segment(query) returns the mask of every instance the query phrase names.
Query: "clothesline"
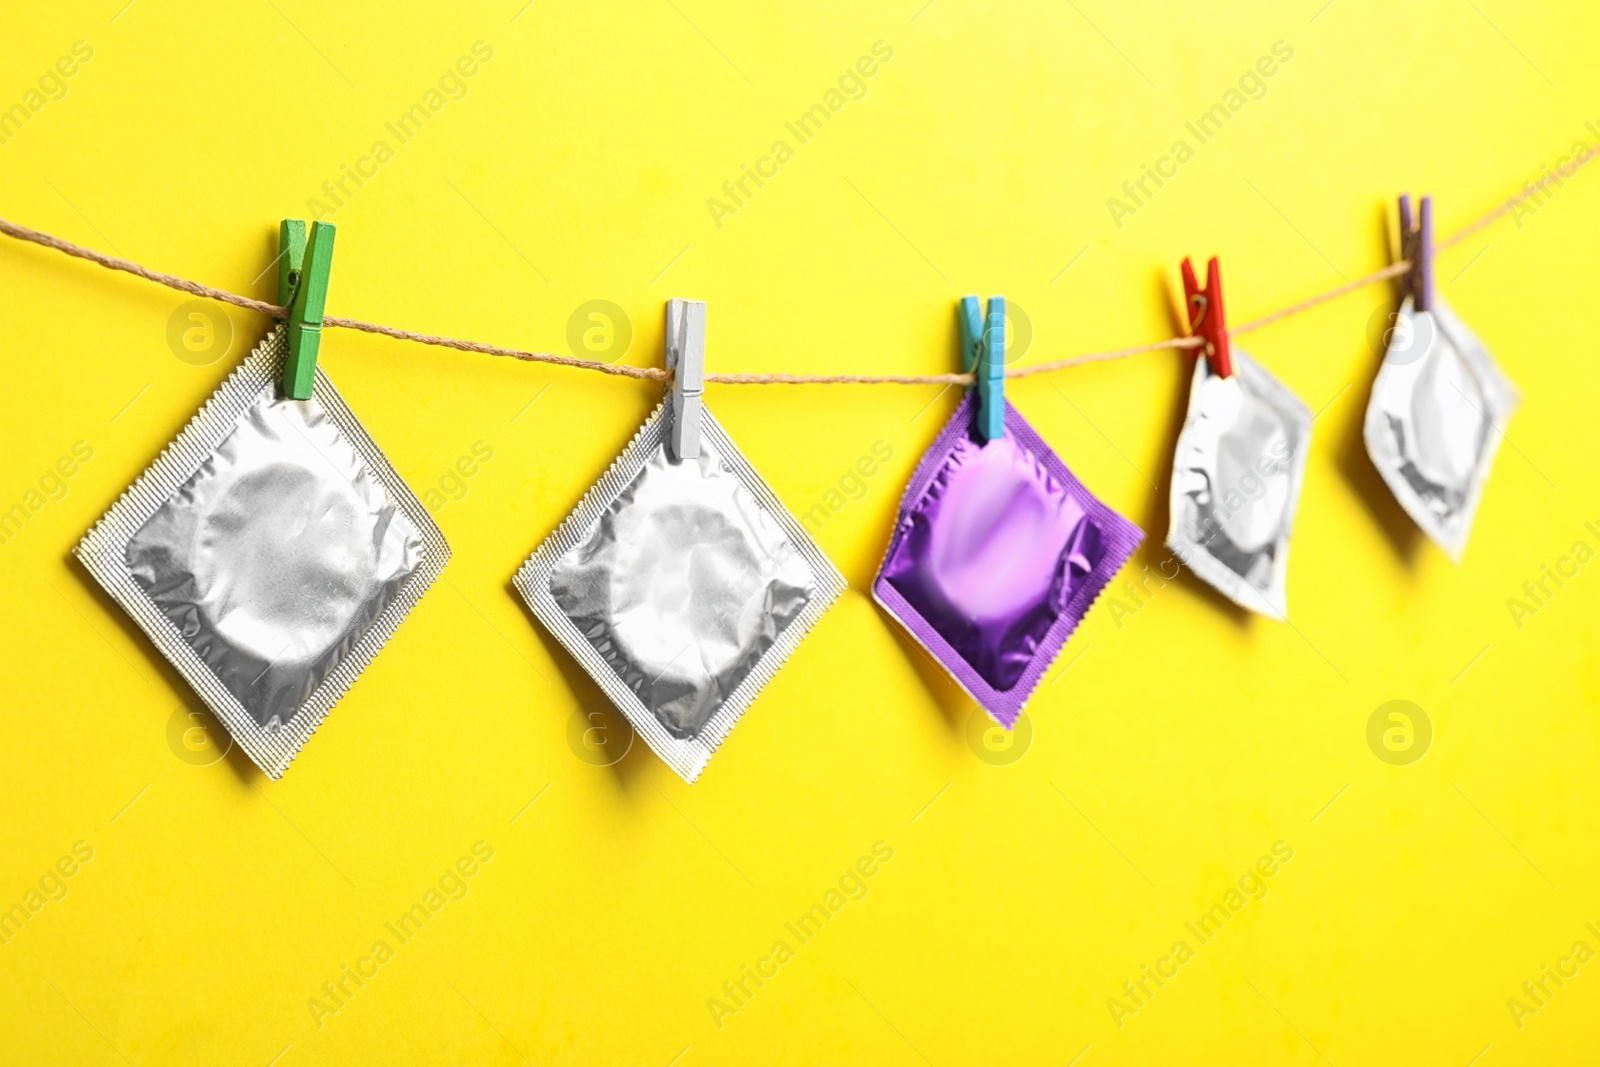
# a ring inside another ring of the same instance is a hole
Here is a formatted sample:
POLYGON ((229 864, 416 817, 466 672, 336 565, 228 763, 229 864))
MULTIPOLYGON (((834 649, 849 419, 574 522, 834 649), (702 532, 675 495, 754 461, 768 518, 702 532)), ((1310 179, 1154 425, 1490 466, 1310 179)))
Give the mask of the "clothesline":
MULTIPOLYGON (((199 297, 212 299, 282 320, 287 315, 286 308, 142 266, 0 218, 0 233, 199 297)), ((437 347, 593 371, 616 376, 666 382, 671 374, 663 368, 617 365, 423 333, 332 315, 324 317, 323 326, 355 330, 437 347)), ((970 385, 975 379, 971 373, 916 375, 813 375, 770 373, 706 373, 706 383, 747 385, 819 384, 970 385)), ((1316 296, 1229 329, 1230 337, 1244 335, 1377 283, 1404 275, 1412 265, 1403 259, 1316 296)), ((1197 337, 1182 336, 1111 351, 1091 353, 1006 370, 1007 377, 1014 379, 1161 350, 1199 347, 1203 342, 1197 337)), ((1446 250, 1510 213, 1514 207, 1558 180, 1548 175, 1435 245, 1436 252, 1446 250)), ((1573 158, 1573 173, 1600 154, 1591 149, 1573 158)))

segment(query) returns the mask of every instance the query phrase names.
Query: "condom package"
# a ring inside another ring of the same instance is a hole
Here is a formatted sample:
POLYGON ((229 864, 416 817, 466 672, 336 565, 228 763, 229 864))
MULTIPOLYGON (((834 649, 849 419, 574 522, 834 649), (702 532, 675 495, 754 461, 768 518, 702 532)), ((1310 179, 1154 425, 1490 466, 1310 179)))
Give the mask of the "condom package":
POLYGON ((1016 410, 1006 406, 1004 436, 983 443, 975 430, 976 395, 969 393, 920 462, 902 499, 898 520, 873 588, 875 600, 913 636, 997 722, 1011 729, 1039 681, 1097 597, 1142 540, 1143 532, 1089 493, 1016 410))
POLYGON ((278 778, 331 709, 380 650, 446 564, 450 551, 432 520, 361 426, 319 367, 310 400, 283 399, 277 387, 288 348, 285 331, 279 326, 226 380, 195 417, 78 544, 77 557, 198 693, 245 753, 272 778, 278 778))
POLYGON ((1479 341, 1437 295, 1430 311, 1416 312, 1409 296, 1399 311, 1382 366, 1375 381, 1365 419, 1364 434, 1368 454, 1393 493, 1414 521, 1458 563, 1505 427, 1519 400, 1518 393, 1479 341))
POLYGON ((1241 606, 1281 621, 1287 618, 1286 581, 1289 541, 1303 478, 1312 418, 1304 403, 1236 346, 1232 351, 1232 375, 1216 376, 1206 358, 1196 360, 1187 416, 1176 446, 1170 502, 1171 522, 1168 545, 1185 566, 1241 606))
POLYGON ((699 456, 675 460, 666 447, 671 414, 663 402, 569 517, 532 555, 513 580, 534 613, 599 685, 666 764, 692 784, 736 722, 846 585, 841 575, 774 495, 706 408, 701 409, 699 456))

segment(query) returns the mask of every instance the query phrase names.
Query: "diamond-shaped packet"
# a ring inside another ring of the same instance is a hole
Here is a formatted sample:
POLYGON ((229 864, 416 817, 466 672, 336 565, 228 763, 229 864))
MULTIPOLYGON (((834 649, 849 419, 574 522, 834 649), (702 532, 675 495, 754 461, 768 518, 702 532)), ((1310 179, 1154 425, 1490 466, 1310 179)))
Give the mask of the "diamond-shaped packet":
POLYGON ((192 686, 247 755, 271 778, 279 778, 312 733, 379 651, 441 571, 451 553, 436 525, 356 419, 319 366, 310 400, 284 399, 277 388, 289 345, 280 325, 234 370, 183 430, 84 537, 74 551, 86 567, 192 686))
POLYGON ((873 588, 875 600, 915 638, 996 721, 1010 729, 1044 674, 1097 597, 1144 537, 1142 531, 1091 494, 1018 412, 1007 404, 1003 436, 981 442, 975 427, 976 394, 968 394, 921 460, 902 498, 899 517, 873 588))
POLYGON ((539 546, 518 572, 513 582, 542 623, 595 680, 662 760, 691 784, 746 709, 844 588, 844 579, 743 456, 706 407, 701 409, 699 457, 675 460, 666 447, 671 415, 664 401, 566 520, 539 546))
POLYGON ((1439 296, 1433 296, 1431 311, 1416 312, 1410 296, 1403 301, 1372 391, 1364 423, 1364 440, 1372 461, 1397 500, 1418 525, 1455 560, 1459 562, 1501 438, 1521 397, 1481 343, 1439 296))
POLYGON ((1287 619, 1286 578, 1289 542, 1303 479, 1312 419, 1308 408, 1289 390, 1239 348, 1232 347, 1232 374, 1224 378, 1213 372, 1209 359, 1196 360, 1187 415, 1175 451, 1170 502, 1171 520, 1168 544, 1183 564, 1241 606, 1281 621, 1287 619))

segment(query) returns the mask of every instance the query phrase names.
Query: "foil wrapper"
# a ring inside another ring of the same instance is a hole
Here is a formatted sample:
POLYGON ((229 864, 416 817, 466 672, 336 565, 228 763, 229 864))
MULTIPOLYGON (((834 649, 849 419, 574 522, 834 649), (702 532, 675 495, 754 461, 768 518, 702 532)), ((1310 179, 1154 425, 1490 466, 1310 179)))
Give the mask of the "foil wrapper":
POLYGON ((442 569, 450 553, 438 529, 318 367, 311 400, 281 399, 277 385, 288 346, 280 326, 232 373, 185 429, 81 541, 75 553, 203 699, 246 754, 272 778, 278 778, 334 705, 364 670, 442 569))
POLYGON ((663 403, 574 511, 521 568, 513 581, 538 618, 594 679, 662 759, 691 784, 751 702, 846 586, 841 575, 743 457, 708 409, 702 409, 700 456, 676 461, 665 448, 670 413, 663 403))
POLYGON ((1142 540, 1142 531, 1088 492, 1020 414, 1007 405, 1004 436, 983 443, 975 434, 976 397, 969 393, 920 462, 902 499, 899 517, 873 588, 875 600, 916 639, 997 722, 1010 729, 1044 674, 1097 597, 1142 540))
POLYGON ((1432 311, 1416 312, 1408 296, 1398 314, 1365 416, 1364 439, 1372 461, 1397 500, 1417 524, 1458 563, 1462 556, 1475 513, 1507 424, 1520 396, 1483 346, 1439 296, 1435 297, 1432 311))
POLYGON ((1224 379, 1213 374, 1206 359, 1196 360, 1187 416, 1176 446, 1170 503, 1171 525, 1167 544, 1184 565, 1239 605, 1281 621, 1287 618, 1286 577, 1290 536, 1302 483, 1312 420, 1310 412, 1297 397, 1239 348, 1232 348, 1232 374, 1224 379))

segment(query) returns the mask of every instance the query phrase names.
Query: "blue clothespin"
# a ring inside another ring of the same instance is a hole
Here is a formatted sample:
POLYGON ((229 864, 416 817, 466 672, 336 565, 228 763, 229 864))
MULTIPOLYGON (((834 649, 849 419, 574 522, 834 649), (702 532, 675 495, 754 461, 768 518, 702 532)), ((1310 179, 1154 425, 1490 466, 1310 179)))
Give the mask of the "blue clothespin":
POLYGON ((289 352, 285 362, 282 383, 284 396, 305 401, 311 397, 319 348, 335 232, 334 224, 313 222, 308 240, 305 222, 287 218, 280 225, 280 256, 278 262, 278 303, 288 309, 287 325, 289 352))
POLYGON ((1005 412, 1004 385, 1005 357, 1005 298, 992 296, 987 302, 987 320, 980 317, 978 296, 964 297, 958 307, 958 318, 960 322, 964 372, 975 373, 975 386, 978 396, 977 426, 980 439, 987 442, 1004 436, 1005 412))
POLYGON ((706 302, 670 299, 666 311, 666 366, 673 374, 671 389, 671 420, 667 442, 670 454, 675 460, 696 459, 700 453, 701 416, 703 409, 706 302))

